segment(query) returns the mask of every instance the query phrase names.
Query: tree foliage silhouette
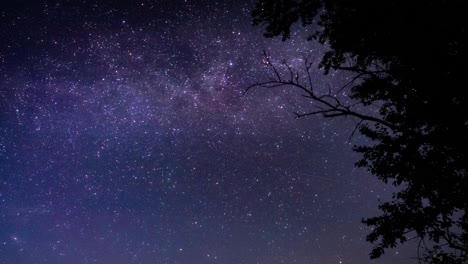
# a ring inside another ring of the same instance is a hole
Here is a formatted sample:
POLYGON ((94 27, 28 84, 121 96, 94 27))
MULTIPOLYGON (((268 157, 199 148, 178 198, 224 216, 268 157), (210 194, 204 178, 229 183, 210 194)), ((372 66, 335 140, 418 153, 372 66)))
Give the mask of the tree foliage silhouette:
POLYGON ((382 215, 362 220, 366 224, 373 227, 373 231, 367 236, 367 240, 375 244, 370 258, 378 258, 388 249, 412 239, 419 239, 418 253, 422 249, 419 260, 428 263, 468 263, 468 99, 466 89, 468 74, 467 41, 468 37, 465 17, 468 13, 467 2, 462 0, 390 1, 336 0, 258 0, 252 13, 254 25, 265 26, 265 37, 281 36, 284 41, 290 37, 292 24, 299 23, 314 30, 307 40, 317 40, 329 48, 322 58, 320 65, 326 75, 333 70, 347 71, 354 76, 342 89, 350 89, 349 96, 361 106, 343 104, 333 92, 319 94, 314 88, 310 72, 311 63, 306 60, 302 71, 296 71, 285 62, 281 65, 272 64, 270 56, 265 53, 265 62, 273 69, 274 78, 248 87, 262 87, 293 86, 303 91, 305 96, 314 102, 316 108, 307 113, 297 114, 298 117, 316 114, 331 118, 350 115, 359 121, 356 128, 362 134, 372 140, 373 144, 353 147, 355 151, 362 153, 363 157, 356 165, 365 168, 385 182, 400 186, 391 201, 381 204, 382 215), (379 104, 378 113, 375 117, 361 107, 379 104))

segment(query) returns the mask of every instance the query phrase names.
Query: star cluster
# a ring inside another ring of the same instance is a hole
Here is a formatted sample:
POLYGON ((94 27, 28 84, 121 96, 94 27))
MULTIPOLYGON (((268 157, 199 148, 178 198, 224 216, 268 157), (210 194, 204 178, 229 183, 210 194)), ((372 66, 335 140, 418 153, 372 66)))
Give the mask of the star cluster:
MULTIPOLYGON (((276 58, 300 65, 305 53, 318 63, 324 48, 315 43, 305 41, 301 30, 287 42, 263 38, 261 29, 250 26, 253 1, 130 1, 124 3, 97 1, 19 1, 0 5, 0 263, 36 264, 67 263, 225 263, 367 263, 370 246, 365 240, 368 229, 359 222, 361 218, 377 214, 378 200, 389 196, 392 192, 366 172, 353 168, 358 156, 350 150, 359 138, 349 139, 353 126, 352 120, 329 120, 318 117, 295 119, 292 111, 305 110, 311 105, 296 91, 288 89, 244 91, 248 85, 271 76, 271 70, 262 63, 262 49, 276 58)), ((338 87, 347 78, 338 73, 325 76, 317 69, 312 73, 318 87, 338 87)), ((390 252, 380 263, 411 263, 410 252, 390 252)))

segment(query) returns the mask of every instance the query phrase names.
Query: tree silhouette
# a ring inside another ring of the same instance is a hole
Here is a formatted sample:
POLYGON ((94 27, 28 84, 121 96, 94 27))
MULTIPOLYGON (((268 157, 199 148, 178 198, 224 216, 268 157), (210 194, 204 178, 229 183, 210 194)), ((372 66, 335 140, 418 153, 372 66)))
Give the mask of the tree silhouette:
POLYGON ((366 224, 373 227, 373 231, 367 236, 367 240, 375 244, 369 257, 377 258, 384 254, 385 249, 394 247, 411 239, 419 239, 418 254, 420 262, 433 263, 467 263, 468 256, 468 99, 465 91, 468 77, 467 58, 467 29, 465 19, 468 10, 466 1, 458 0, 447 1, 443 0, 413 1, 315 0, 258 0, 252 13, 254 24, 265 26, 265 37, 281 36, 285 40, 289 39, 291 26, 296 22, 315 31, 307 40, 316 40, 330 48, 322 58, 320 65, 326 75, 333 70, 345 71, 352 75, 352 80, 339 90, 348 89, 350 98, 356 103, 346 103, 334 92, 319 93, 322 89, 315 89, 310 72, 312 65, 305 57, 303 70, 294 69, 285 62, 278 64, 272 63, 271 58, 265 52, 265 62, 273 71, 273 79, 257 83, 248 88, 265 87, 292 86, 302 91, 305 97, 313 101, 315 109, 305 113, 295 113, 299 117, 319 114, 329 118, 344 116, 355 117, 358 121, 355 129, 372 140, 373 144, 353 147, 355 151, 362 153, 363 157, 356 166, 364 167, 384 182, 399 186, 391 201, 381 204, 382 215, 362 220, 366 224), (365 111, 365 107, 378 105, 378 112, 365 111))

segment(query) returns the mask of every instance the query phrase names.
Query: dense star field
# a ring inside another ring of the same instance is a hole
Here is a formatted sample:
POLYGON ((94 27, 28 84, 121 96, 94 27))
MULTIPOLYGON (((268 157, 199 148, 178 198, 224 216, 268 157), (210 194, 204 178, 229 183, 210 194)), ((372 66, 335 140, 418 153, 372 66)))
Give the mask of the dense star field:
MULTIPOLYGON (((304 54, 318 65, 324 48, 313 42, 306 42, 302 30, 288 42, 262 37, 262 29, 251 26, 252 1, 129 1, 125 4, 108 1, 39 1, 2 1, 0 12, 0 264, 155 263, 221 263, 226 264, 253 263, 370 263, 368 256, 371 246, 364 239, 369 230, 360 222, 361 218, 377 215, 378 200, 389 197, 391 190, 365 171, 353 168, 358 156, 352 152, 352 146, 362 140, 357 136, 350 138, 353 128, 353 119, 328 120, 318 117, 295 119, 293 111, 307 111, 310 103, 294 90, 252 90, 242 95, 248 85, 271 77, 272 72, 262 61, 262 50, 266 50, 274 60, 286 59, 293 66, 302 66, 304 54)), ((314 69, 313 76, 317 87, 336 89, 348 78, 339 73, 323 76, 321 71, 314 69)), ((414 263, 415 251, 388 252, 378 263, 414 263)))

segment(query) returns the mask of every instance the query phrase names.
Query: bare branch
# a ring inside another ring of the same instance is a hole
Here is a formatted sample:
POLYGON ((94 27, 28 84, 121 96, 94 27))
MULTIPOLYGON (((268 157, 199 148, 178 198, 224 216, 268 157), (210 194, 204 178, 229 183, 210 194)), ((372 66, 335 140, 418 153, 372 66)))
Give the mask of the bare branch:
POLYGON ((294 76, 293 78, 294 74, 292 68, 288 65, 290 64, 287 64, 286 60, 283 60, 283 65, 285 65, 290 75, 289 81, 292 82, 293 82, 294 78, 294 76))
POLYGON ((335 70, 340 70, 354 72, 371 75, 375 75, 381 73, 388 73, 388 70, 379 70, 373 71, 365 70, 361 68, 356 66, 348 67, 344 66, 332 65, 331 68, 333 68, 335 70))
POLYGON ((351 142, 351 140, 355 133, 359 128, 364 121, 365 120, 360 120, 355 126, 351 134, 350 135, 349 139, 348 137, 348 142, 351 142))
POLYGON ((282 80, 280 75, 278 71, 274 65, 271 61, 268 55, 265 50, 263 52, 265 60, 268 66, 269 66, 273 69, 274 73, 277 78, 277 80, 281 82, 282 80))
MULTIPOLYGON (((304 97, 308 98, 319 104, 314 106, 321 110, 304 113, 295 113, 297 118, 307 116, 319 114, 327 118, 330 118, 342 116, 351 116, 360 119, 360 121, 356 126, 352 134, 353 134, 363 121, 368 121, 380 124, 396 131, 400 130, 397 126, 382 119, 374 116, 368 115, 354 111, 352 107, 358 104, 358 103, 351 105, 344 105, 339 99, 332 95, 331 89, 329 89, 328 94, 316 95, 313 90, 313 84, 311 74, 311 64, 305 56, 304 59, 305 72, 308 80, 308 87, 300 84, 299 81, 299 73, 294 74, 294 70, 283 59, 282 64, 286 65, 286 70, 289 76, 289 80, 284 80, 276 67, 271 61, 267 53, 264 50, 264 59, 266 63, 274 71, 275 78, 268 81, 256 83, 248 86, 244 93, 244 94, 254 87, 273 88, 278 87, 292 87, 300 90, 305 93, 304 97)), ((356 80, 361 77, 368 74, 374 74, 381 71, 364 71, 356 67, 334 67, 338 69, 360 72, 351 81, 340 89, 341 90, 350 85, 356 80)))
POLYGON ((350 80, 352 81, 350 81, 341 87, 336 93, 337 94, 342 92, 343 90, 351 85, 358 79, 365 75, 368 75, 365 73, 360 73, 356 75, 350 80))

